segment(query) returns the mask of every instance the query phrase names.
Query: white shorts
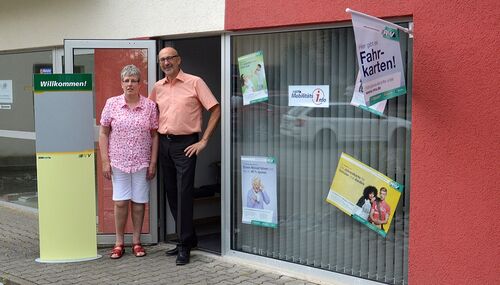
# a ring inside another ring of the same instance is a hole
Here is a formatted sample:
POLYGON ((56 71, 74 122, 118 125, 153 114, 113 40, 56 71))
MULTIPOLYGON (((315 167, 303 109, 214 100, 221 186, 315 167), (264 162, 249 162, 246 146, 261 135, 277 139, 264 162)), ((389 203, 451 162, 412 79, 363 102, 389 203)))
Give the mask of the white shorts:
POLYGON ((148 168, 144 168, 134 173, 127 173, 120 170, 112 166, 112 175, 113 197, 113 201, 131 200, 136 203, 147 203, 149 200, 149 186, 150 181, 146 179, 147 169, 148 168))

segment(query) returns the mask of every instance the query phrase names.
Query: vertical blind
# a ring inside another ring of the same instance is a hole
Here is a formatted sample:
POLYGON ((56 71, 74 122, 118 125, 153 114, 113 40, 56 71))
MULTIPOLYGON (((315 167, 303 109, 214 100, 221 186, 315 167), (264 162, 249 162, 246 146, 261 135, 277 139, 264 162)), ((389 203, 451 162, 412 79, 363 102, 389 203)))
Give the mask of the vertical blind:
POLYGON ((401 50, 406 69, 407 94, 388 100, 384 116, 378 116, 349 105, 352 95, 357 69, 354 35, 351 27, 316 30, 233 36, 231 42, 232 79, 231 90, 231 230, 232 234, 231 249, 392 284, 407 284, 408 274, 409 205, 410 181, 410 128, 393 128, 390 123, 396 118, 407 121, 411 127, 411 46, 406 37, 401 36, 401 50), (396 209, 390 230, 386 238, 381 237, 325 201, 342 151, 406 186, 396 209), (274 229, 242 223, 242 191, 241 156, 265 156, 277 158, 278 227, 274 229), (305 111, 317 124, 336 129, 337 135, 317 134, 317 128, 307 128, 300 138, 294 138, 280 134, 284 115, 302 111, 288 105, 288 85, 330 85, 330 108, 315 108, 312 112, 305 111), (246 105, 242 104, 238 67, 238 57, 251 53, 262 50, 269 95, 269 101, 246 105), (363 119, 376 123, 364 124, 363 119))

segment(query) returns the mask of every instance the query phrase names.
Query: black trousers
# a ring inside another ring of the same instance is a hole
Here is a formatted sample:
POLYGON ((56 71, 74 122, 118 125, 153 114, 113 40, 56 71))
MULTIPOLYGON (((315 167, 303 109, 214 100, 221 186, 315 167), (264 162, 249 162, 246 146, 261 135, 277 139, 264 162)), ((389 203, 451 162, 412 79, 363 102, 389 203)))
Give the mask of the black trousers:
POLYGON ((183 151, 186 147, 199 141, 199 134, 195 133, 190 135, 164 135, 160 134, 160 153, 159 158, 163 174, 163 180, 168 202, 174 219, 176 223, 176 229, 179 241, 179 245, 183 246, 192 247, 196 246, 197 240, 193 224, 193 193, 196 162, 197 155, 187 157, 183 151))

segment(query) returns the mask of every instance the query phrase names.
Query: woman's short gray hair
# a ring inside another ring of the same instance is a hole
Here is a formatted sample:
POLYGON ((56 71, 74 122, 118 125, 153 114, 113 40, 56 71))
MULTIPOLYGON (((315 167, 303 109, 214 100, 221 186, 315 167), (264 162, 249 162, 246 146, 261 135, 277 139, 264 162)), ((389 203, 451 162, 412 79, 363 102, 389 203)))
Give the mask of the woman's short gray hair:
POLYGON ((121 80, 122 80, 126 77, 131 77, 129 76, 137 77, 138 80, 140 80, 141 71, 140 73, 140 71, 135 65, 131 64, 124 67, 121 72, 121 80))

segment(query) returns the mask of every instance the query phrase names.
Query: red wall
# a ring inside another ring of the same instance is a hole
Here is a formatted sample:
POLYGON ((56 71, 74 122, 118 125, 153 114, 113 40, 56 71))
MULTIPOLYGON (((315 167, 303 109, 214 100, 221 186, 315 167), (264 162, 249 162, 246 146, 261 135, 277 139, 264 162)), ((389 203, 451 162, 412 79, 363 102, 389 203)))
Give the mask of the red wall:
MULTIPOLYGON (((141 85, 140 94, 146 97, 148 88, 147 57, 144 50, 136 49, 94 49, 94 56, 95 92, 96 119, 96 123, 100 125, 101 114, 107 99, 111 97, 123 94, 120 79, 120 74, 123 67, 129 64, 133 64, 141 70, 141 85)), ((99 147, 97 145, 97 199, 98 201, 97 208, 99 220, 98 233, 107 234, 115 234, 114 209, 114 203, 112 200, 112 185, 111 181, 104 178, 102 174, 102 165, 99 147)), ((149 233, 149 204, 146 204, 146 209, 142 231, 142 233, 149 233)), ((128 218, 125 230, 126 233, 132 233, 133 229, 131 218, 128 218)), ((131 210, 128 215, 131 216, 131 210)))
POLYGON ((412 151, 412 186, 410 220, 410 283, 417 284, 431 280, 441 284, 497 284, 500 280, 500 225, 497 210, 500 200, 500 184, 496 179, 500 178, 500 99, 498 95, 500 64, 498 53, 500 42, 500 1, 492 0, 477 1, 417 1, 414 12, 415 27, 414 52, 414 79, 412 151))
POLYGON ((409 263, 409 284, 495 284, 500 279, 500 217, 496 210, 500 208, 500 182, 496 181, 500 176, 500 97, 497 90, 500 80, 500 0, 468 1, 432 1, 428 0, 410 1, 335 1, 331 0, 295 1, 240 0, 226 2, 226 30, 237 30, 310 24, 332 23, 350 20, 350 15, 344 12, 346 7, 379 17, 413 16, 415 28, 413 68, 413 96, 410 228, 409 263))

